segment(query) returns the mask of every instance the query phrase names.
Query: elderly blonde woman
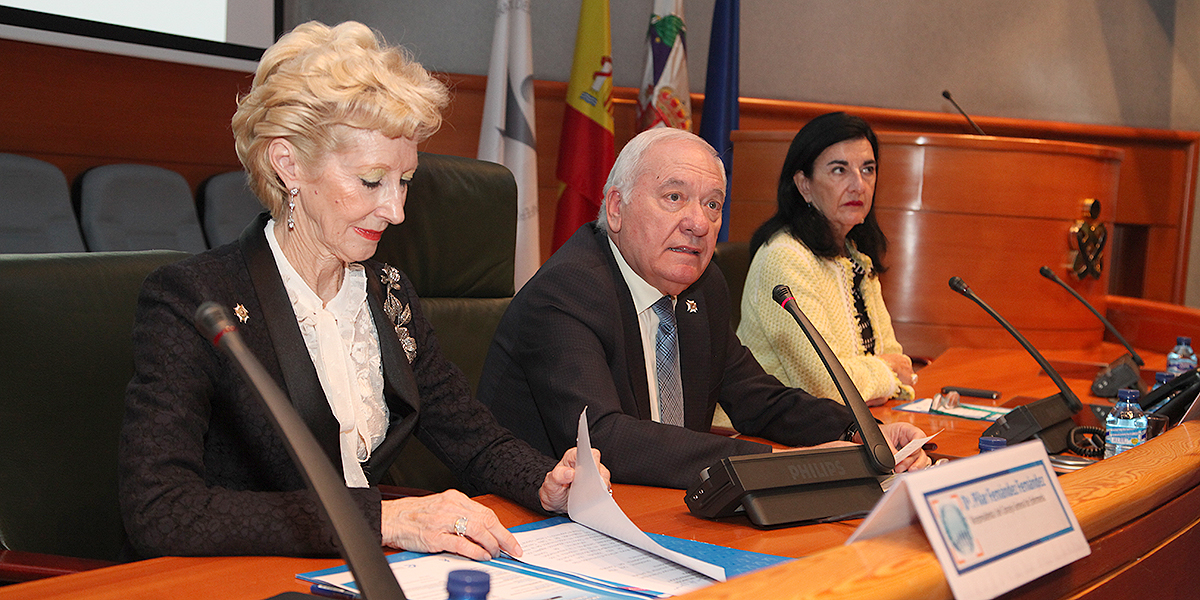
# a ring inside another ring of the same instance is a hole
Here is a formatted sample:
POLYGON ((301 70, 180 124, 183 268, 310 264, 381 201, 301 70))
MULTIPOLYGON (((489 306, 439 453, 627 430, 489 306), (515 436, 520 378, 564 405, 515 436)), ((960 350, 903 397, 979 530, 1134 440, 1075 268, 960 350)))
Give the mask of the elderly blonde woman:
POLYGON ((393 267, 370 260, 385 228, 403 221, 407 185, 418 165, 417 143, 437 131, 448 96, 446 88, 398 48, 384 46, 366 26, 350 22, 331 28, 315 22, 300 25, 265 52, 249 92, 240 101, 232 123, 238 154, 267 212, 250 224, 237 241, 161 269, 147 278, 140 296, 134 334, 136 373, 129 386, 119 454, 122 514, 134 551, 140 555, 320 555, 336 553, 334 537, 250 388, 190 321, 195 309, 209 299, 233 308, 244 339, 292 401, 346 481, 365 518, 376 526, 383 545, 418 551, 449 551, 480 560, 521 549, 492 512, 457 491, 384 501, 375 485, 411 434, 419 438, 464 479, 483 491, 502 494, 536 510, 563 511, 574 470, 573 448, 557 464, 498 426, 489 412, 472 399, 463 374, 444 358, 408 279, 393 267))
POLYGON ((916 379, 911 362, 896 339, 878 280, 886 239, 875 218, 874 201, 878 148, 875 134, 863 119, 840 112, 817 116, 798 132, 788 150, 778 184, 778 212, 755 231, 751 239, 751 264, 748 271, 737 334, 767 372, 772 373, 787 385, 800 387, 818 396, 840 398, 818 355, 790 316, 770 297, 777 284, 789 285, 798 305, 835 352, 868 405, 879 405, 891 398, 911 398, 916 379))

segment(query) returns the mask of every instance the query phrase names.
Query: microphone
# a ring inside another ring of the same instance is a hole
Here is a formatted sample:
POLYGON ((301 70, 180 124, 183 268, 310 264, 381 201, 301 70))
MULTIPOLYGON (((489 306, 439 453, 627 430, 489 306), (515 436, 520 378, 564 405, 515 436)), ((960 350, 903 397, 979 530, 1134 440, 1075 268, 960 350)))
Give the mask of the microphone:
POLYGON ((1112 324, 1092 305, 1074 289, 1069 286, 1063 281, 1047 266, 1042 266, 1039 271, 1041 275, 1057 283, 1088 308, 1102 323, 1113 336, 1127 349, 1133 361, 1140 367, 1145 365, 1144 361, 1137 353, 1131 345, 1112 324))
POLYGON ((1145 365, 1144 361, 1125 338, 1121 334, 1100 312, 1075 290, 1062 281, 1048 266, 1042 266, 1039 271, 1042 276, 1055 282, 1072 295, 1095 315, 1112 335, 1127 349, 1128 353, 1115 360, 1094 377, 1092 392, 1101 397, 1114 397, 1119 389, 1134 386, 1144 393, 1144 384, 1142 384, 1138 368, 1145 365))
POLYGON ((863 444, 877 469, 882 473, 890 472, 895 466, 894 456, 867 405, 843 366, 820 334, 798 307, 788 286, 780 284, 773 288, 773 299, 792 315, 817 351, 826 369, 833 378, 836 386, 847 407, 851 409, 863 440, 863 444))
POLYGON ((955 101, 948 90, 943 90, 942 95, 945 99, 949 100, 951 103, 957 110, 967 121, 976 132, 980 136, 986 135, 983 131, 973 120, 955 101))
POLYGON ((196 327, 209 340, 228 355, 268 410, 277 433, 281 436, 293 460, 309 488, 318 496, 318 503, 331 523, 339 543, 339 550, 354 577, 363 598, 370 600, 405 600, 405 596, 384 555, 375 535, 361 516, 342 478, 337 473, 310 430, 282 391, 246 346, 224 307, 214 302, 204 302, 193 316, 196 327))
POLYGON ((895 466, 894 456, 868 408, 842 366, 823 339, 795 304, 787 286, 776 286, 774 296, 796 319, 820 355, 852 413, 863 439, 863 446, 828 448, 810 448, 775 453, 734 456, 724 458, 701 471, 699 483, 688 489, 685 500, 690 512, 705 518, 728 517, 743 511, 754 526, 762 528, 774 528, 814 522, 830 522, 866 516, 884 494, 879 478, 892 472, 895 466))
POLYGON ((1011 444, 1036 437, 1042 440, 1049 453, 1061 452, 1067 448, 1067 435, 1073 426, 1071 416, 1082 408, 1082 403, 1058 373, 1040 353, 1010 324, 973 292, 960 277, 955 276, 948 281, 951 289, 974 301, 1016 339, 1033 358, 1059 389, 1059 393, 1016 408, 1000 418, 985 430, 984 435, 1003 437, 1011 444))

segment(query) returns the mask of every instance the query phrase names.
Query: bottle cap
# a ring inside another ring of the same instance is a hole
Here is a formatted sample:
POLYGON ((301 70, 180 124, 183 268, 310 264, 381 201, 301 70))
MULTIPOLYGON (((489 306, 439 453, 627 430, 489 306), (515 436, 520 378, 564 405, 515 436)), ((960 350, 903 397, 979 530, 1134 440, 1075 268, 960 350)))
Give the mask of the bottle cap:
POLYGON ((1177 336, 1177 345, 1189 345, 1190 347, 1191 340, 1190 336, 1177 336))
POLYGON ((490 576, 487 572, 476 570, 462 569, 449 572, 447 582, 447 590, 450 598, 464 596, 483 598, 490 592, 490 576))
POLYGON ((1175 376, 1170 373, 1166 372, 1156 372, 1155 377, 1156 383, 1163 384, 1167 383, 1175 376))
POLYGON ((979 439, 979 448, 980 452, 984 452, 1006 448, 1007 444, 1007 440, 1001 437, 981 436, 979 439))
POLYGON ((1120 389, 1117 393, 1117 398, 1119 402, 1136 402, 1140 396, 1140 392, 1135 389, 1120 389))

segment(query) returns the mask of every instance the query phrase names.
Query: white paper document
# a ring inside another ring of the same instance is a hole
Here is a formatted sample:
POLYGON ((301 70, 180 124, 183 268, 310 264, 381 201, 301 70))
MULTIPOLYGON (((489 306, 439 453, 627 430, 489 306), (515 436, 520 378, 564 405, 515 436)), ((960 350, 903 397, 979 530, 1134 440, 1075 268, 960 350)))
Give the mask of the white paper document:
MULTIPOLYGON (((595 593, 571 587, 548 579, 531 577, 495 566, 488 562, 479 562, 451 554, 438 554, 390 563, 391 568, 402 588, 408 600, 447 600, 446 582, 450 571, 461 569, 469 569, 487 572, 490 576, 490 597, 517 600, 592 600, 597 597, 595 593)), ((351 592, 357 592, 353 577, 347 569, 340 572, 309 579, 336 586, 351 592)))
POLYGON ((974 420, 994 421, 1011 411, 1011 408, 962 403, 954 407, 933 408, 934 402, 932 398, 924 398, 893 407, 893 410, 931 414, 940 414, 974 420))
POLYGON ((902 448, 894 453, 894 458, 895 463, 899 463, 915 452, 943 431, 943 429, 925 437, 915 439, 911 441, 902 448))
POLYGON ((1058 481, 1042 443, 1037 440, 963 459, 933 468, 901 475, 846 543, 869 539, 920 521, 957 600, 981 600, 993 598, 1089 554, 1090 549, 1058 481))
POLYGON ((690 569, 595 531, 575 522, 569 522, 545 528, 514 533, 524 552, 519 561, 536 566, 573 575, 609 586, 659 596, 676 595, 710 585, 713 580, 690 569))
POLYGON ((572 530, 566 539, 556 538, 553 544, 547 543, 544 551, 537 546, 526 546, 525 538, 517 537, 525 554, 518 560, 541 566, 544 561, 547 567, 588 577, 632 583, 656 592, 675 594, 711 583, 709 579, 695 576, 690 570, 717 581, 726 580, 724 568, 668 549, 655 542, 630 521, 613 499, 592 454, 585 410, 579 419, 575 476, 569 492, 568 513, 573 522, 605 535, 595 537, 585 544, 593 548, 605 548, 606 556, 602 557, 575 543, 585 534, 572 530), (664 561, 650 560, 635 548, 687 568, 681 569, 664 561), (571 539, 572 551, 563 551, 559 544, 564 545, 571 539), (605 536, 624 542, 602 541, 605 536), (636 584, 630 575, 639 579, 636 584))

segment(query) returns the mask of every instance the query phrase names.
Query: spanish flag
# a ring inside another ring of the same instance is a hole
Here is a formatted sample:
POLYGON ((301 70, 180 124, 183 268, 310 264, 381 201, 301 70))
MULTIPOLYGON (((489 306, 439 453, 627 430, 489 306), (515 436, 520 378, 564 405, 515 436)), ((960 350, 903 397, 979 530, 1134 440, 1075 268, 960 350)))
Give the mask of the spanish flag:
POLYGON ((614 127, 613 123, 611 38, 608 0, 582 0, 571 77, 568 86, 556 175, 561 183, 552 246, 555 251, 581 226, 596 218, 603 196, 603 185, 614 162, 614 127))

